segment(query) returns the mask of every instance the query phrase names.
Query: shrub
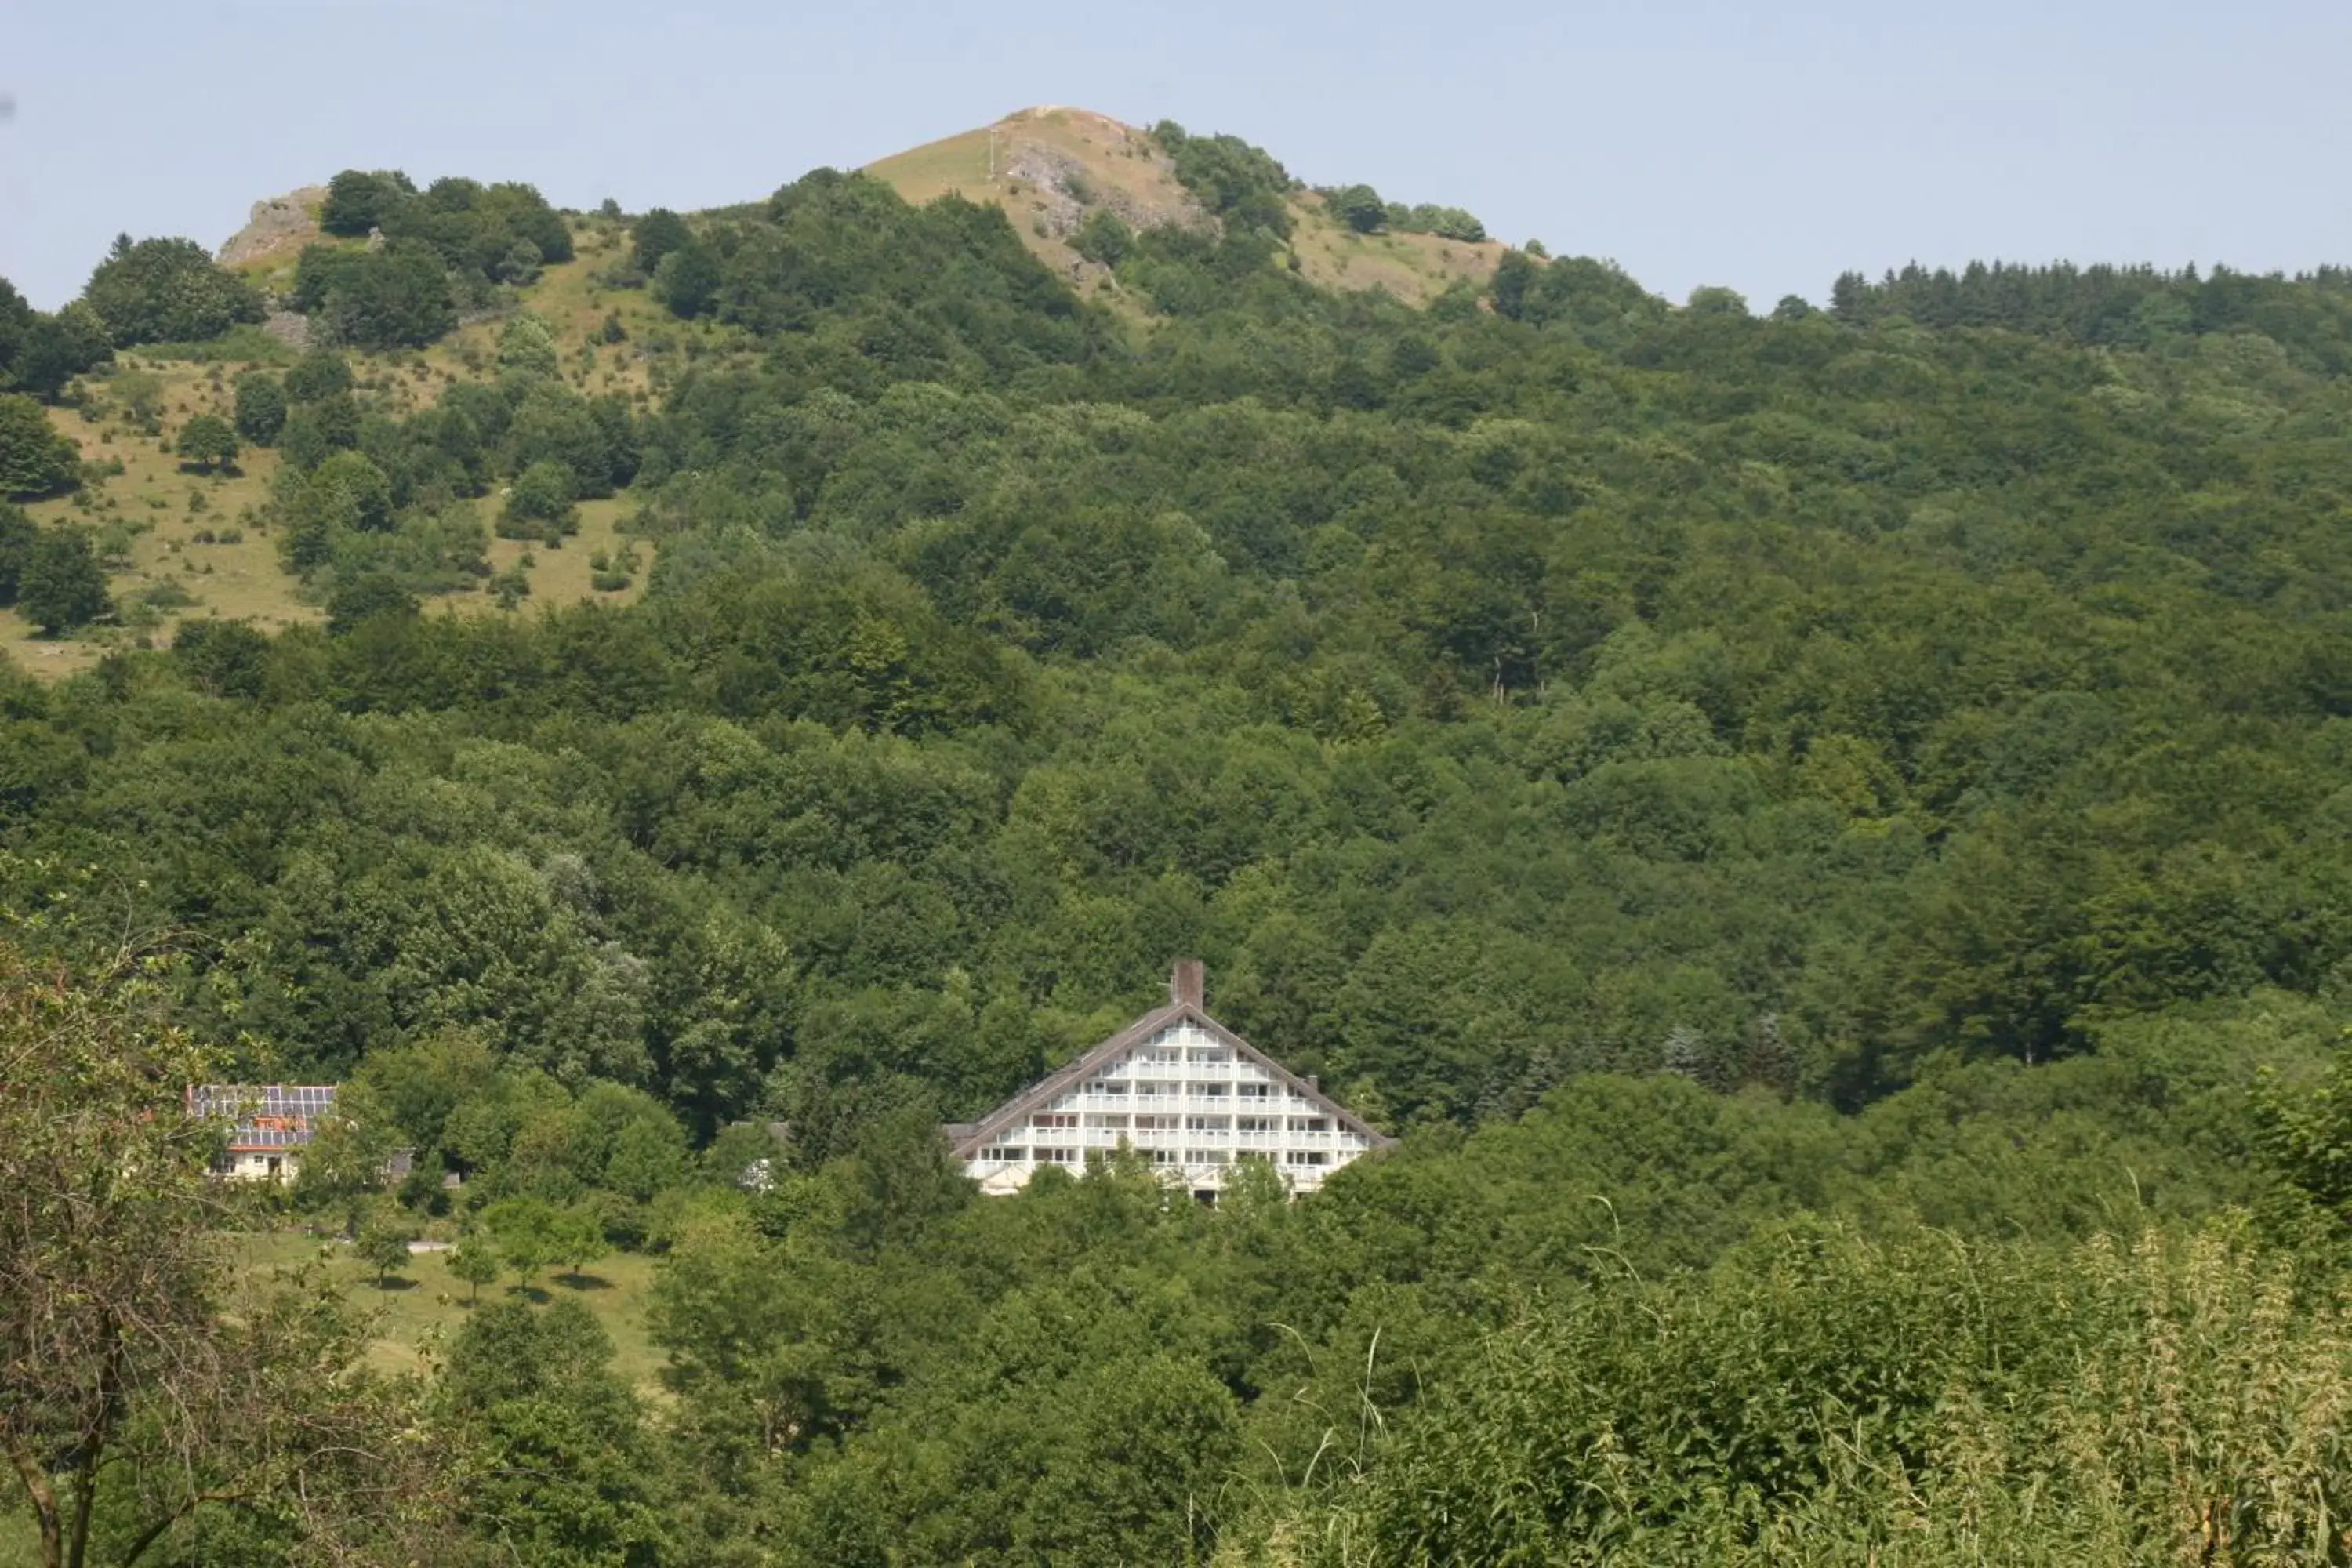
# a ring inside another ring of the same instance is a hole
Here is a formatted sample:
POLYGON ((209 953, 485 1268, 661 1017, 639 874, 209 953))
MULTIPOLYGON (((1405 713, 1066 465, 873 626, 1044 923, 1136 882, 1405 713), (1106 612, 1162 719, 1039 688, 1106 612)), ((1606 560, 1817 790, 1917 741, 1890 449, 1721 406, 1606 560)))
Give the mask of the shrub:
POLYGON ((397 171, 366 172, 347 169, 333 176, 319 216, 321 227, 330 234, 357 237, 383 226, 393 214, 416 193, 406 174, 397 171))
POLYGON ((557 460, 543 458, 530 465, 513 482, 502 511, 499 531, 503 537, 555 539, 578 530, 574 482, 571 468, 557 460))
POLYGON ((684 247, 691 241, 691 235, 683 219, 676 212, 656 207, 638 219, 633 229, 631 259, 634 269, 649 278, 667 256, 684 247))
POLYGON ((0 394, 0 497, 37 497, 59 491, 73 485, 79 468, 79 450, 73 442, 54 430, 44 409, 29 396, 0 394))
POLYGON ((203 247, 184 238, 153 238, 134 243, 123 235, 92 276, 82 298, 106 327, 109 340, 118 347, 144 342, 193 342, 218 337, 238 323, 260 321, 265 312, 260 293, 242 279, 216 266, 203 247))
POLYGON ((108 613, 110 607, 103 574, 90 533, 79 528, 57 528, 42 531, 31 543, 20 580, 17 603, 26 618, 47 636, 80 626, 108 613))
POLYGON ((266 447, 275 444, 283 429, 288 415, 288 401, 283 384, 275 376, 257 370, 240 376, 235 384, 234 416, 236 432, 256 446, 266 447))
POLYGON ((284 382, 284 395, 294 403, 311 403, 352 391, 355 379, 344 356, 331 349, 313 349, 305 353, 287 374, 284 382))
POLYGON ((1333 214, 1355 232, 1369 234, 1376 232, 1389 224, 1389 208, 1374 189, 1366 184, 1355 184, 1332 191, 1328 198, 1333 214))
POLYGON ((238 436, 228 421, 215 414, 206 413, 193 416, 182 429, 176 446, 177 454, 207 469, 217 469, 233 463, 239 451, 238 436))

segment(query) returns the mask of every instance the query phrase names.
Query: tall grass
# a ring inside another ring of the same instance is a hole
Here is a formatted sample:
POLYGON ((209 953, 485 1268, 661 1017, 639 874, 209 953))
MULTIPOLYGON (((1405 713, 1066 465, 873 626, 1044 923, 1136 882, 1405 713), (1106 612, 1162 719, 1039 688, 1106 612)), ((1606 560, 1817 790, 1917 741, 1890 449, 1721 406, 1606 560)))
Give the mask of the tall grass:
POLYGON ((1928 1230, 1875 1242, 1834 1228, 1786 1231, 1699 1278, 1659 1285, 1627 1281, 1538 1308, 1486 1341, 1470 1372, 1373 1441, 1361 1459, 1266 1499, 1221 1549, 1227 1567, 1368 1568, 1434 1563, 2049 1564, 2306 1564, 2352 1562, 2352 1334, 2342 1299, 2298 1300, 2292 1265, 2228 1228, 2066 1247, 1963 1242, 1928 1230))

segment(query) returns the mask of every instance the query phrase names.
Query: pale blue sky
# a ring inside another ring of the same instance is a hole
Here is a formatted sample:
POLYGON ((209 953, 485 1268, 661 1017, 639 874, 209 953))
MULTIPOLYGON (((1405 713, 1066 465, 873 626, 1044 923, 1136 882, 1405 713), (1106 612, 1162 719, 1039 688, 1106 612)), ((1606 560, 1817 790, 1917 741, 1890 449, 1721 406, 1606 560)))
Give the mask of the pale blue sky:
POLYGON ((1502 236, 1616 258, 1650 288, 1677 299, 1700 283, 1737 287, 1760 307, 1792 290, 1820 300, 1840 269, 1986 258, 2222 262, 2259 269, 2352 261, 2352 4, 2345 0, 2041 0, 1924 7, 1838 0, 1802 5, 1686 0, 1480 0, 1445 6, 1367 0, 1158 0, 1147 5, 1030 5, 919 0, 875 10, 706 0, 657 4, 279 0, 0 0, 0 92, 16 102, 0 131, 0 271, 44 307, 71 297, 117 230, 223 240, 254 200, 353 165, 531 180, 561 205, 695 206, 755 196, 816 164, 853 165, 1040 101, 1077 104, 1144 123, 1163 117, 1260 142, 1310 183, 1369 180, 1392 199, 1465 205, 1502 236))

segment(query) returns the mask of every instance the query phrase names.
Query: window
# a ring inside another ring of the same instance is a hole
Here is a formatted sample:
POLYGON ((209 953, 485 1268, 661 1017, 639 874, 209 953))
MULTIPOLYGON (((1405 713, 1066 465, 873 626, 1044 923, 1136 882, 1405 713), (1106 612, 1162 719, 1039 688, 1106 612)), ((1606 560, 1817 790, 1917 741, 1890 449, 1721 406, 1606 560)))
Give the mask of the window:
POLYGON ((1293 1165, 1319 1166, 1328 1163, 1328 1153, 1319 1150, 1311 1151, 1291 1150, 1285 1152, 1285 1163, 1293 1165))
POLYGON ((1137 1097, 1144 1099, 1174 1098, 1181 1088, 1177 1083, 1162 1080, 1142 1080, 1136 1085, 1137 1097))
POLYGON ((1222 1047, 1195 1047, 1187 1052, 1187 1057, 1190 1061, 1197 1063, 1222 1064, 1230 1060, 1229 1053, 1222 1047))
POLYGON ((1176 1163, 1177 1155, 1176 1151, 1166 1148, 1153 1148, 1143 1152, 1153 1165, 1165 1165, 1176 1163))
POLYGON ((1243 1082, 1234 1087, 1235 1095, 1247 1100, 1266 1100, 1270 1094, 1270 1086, 1263 1082, 1243 1082))
POLYGON ((1296 1117, 1290 1120, 1289 1130, 1295 1132, 1300 1131, 1318 1133, 1328 1131, 1329 1127, 1328 1118, 1320 1117, 1301 1118, 1296 1117))
POLYGON ((1241 1116, 1236 1119, 1235 1126, 1238 1131, 1245 1133, 1273 1133, 1280 1131, 1281 1122, 1277 1118, 1260 1116, 1241 1116))
POLYGON ((1196 1082, 1188 1086, 1194 1098, 1225 1098, 1231 1086, 1223 1082, 1196 1082))
POLYGON ((1049 1131, 1076 1128, 1079 1124, 1079 1116, 1074 1112, 1041 1112, 1033 1117, 1033 1126, 1039 1131, 1049 1131))
POLYGON ((1139 1132, 1175 1131, 1178 1125, 1178 1118, 1171 1115, 1160 1115, 1139 1114, 1134 1118, 1134 1129, 1139 1132))
POLYGON ((1184 1125, 1187 1131, 1223 1132, 1228 1129, 1229 1121, 1226 1117, 1196 1114, 1186 1116, 1184 1125))
POLYGON ((1026 1152, 1024 1147, 1010 1146, 998 1146, 986 1149, 982 1155, 984 1162, 992 1163, 1020 1163, 1025 1160, 1026 1152))
POLYGON ((1107 1080, 1098 1079, 1091 1080, 1086 1085, 1085 1093, 1088 1098, 1118 1097, 1124 1098, 1129 1093, 1129 1085, 1124 1081, 1107 1080))
POLYGON ((1076 1151, 1069 1148, 1059 1148, 1039 1147, 1034 1152, 1038 1163, 1076 1163, 1076 1151))
POLYGON ((1129 1118, 1123 1114, 1097 1114, 1089 1115, 1086 1123, 1090 1129, 1124 1130, 1129 1125, 1129 1118))
POLYGON ((1231 1157, 1228 1151, 1218 1149, 1194 1149, 1186 1151, 1185 1160, 1188 1164, 1202 1165, 1218 1165, 1227 1163, 1231 1157))

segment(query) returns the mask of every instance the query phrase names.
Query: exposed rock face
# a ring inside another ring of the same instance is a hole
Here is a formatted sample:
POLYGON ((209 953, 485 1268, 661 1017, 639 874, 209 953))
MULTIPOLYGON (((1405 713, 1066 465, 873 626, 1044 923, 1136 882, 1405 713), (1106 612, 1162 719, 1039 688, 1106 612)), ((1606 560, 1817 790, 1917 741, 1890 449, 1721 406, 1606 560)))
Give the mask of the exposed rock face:
POLYGON ((222 265, 232 267, 291 252, 322 236, 317 216, 327 194, 324 186, 312 185, 253 204, 247 225, 221 247, 216 258, 222 265))
MULTIPOLYGON (((1207 213, 1179 186, 1172 186, 1173 196, 1158 198, 1107 184, 1089 169, 1086 160, 1070 152, 1013 133, 1009 139, 1003 161, 1003 177, 1034 189, 1046 231, 1057 238, 1066 238, 1078 227, 1087 212, 1098 206, 1113 212, 1138 232, 1162 226, 1193 226, 1209 223, 1207 213)), ((1164 169, 1167 160, 1152 153, 1152 163, 1164 169)))
POLYGON ((263 330, 272 337, 298 350, 308 348, 311 342, 310 321, 307 316, 289 310, 273 309, 262 322, 263 330))

